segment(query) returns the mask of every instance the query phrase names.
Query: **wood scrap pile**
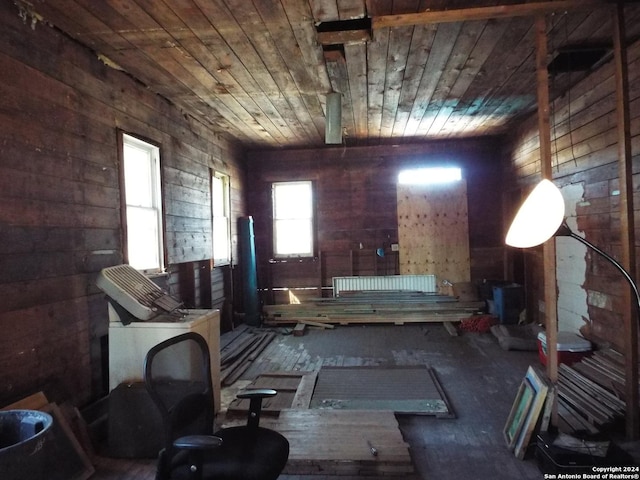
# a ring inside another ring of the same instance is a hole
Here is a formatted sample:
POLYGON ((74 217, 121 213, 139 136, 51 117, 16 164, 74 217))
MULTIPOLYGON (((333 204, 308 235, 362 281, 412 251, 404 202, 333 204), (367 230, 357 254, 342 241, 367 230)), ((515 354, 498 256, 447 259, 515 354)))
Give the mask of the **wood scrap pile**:
POLYGON ((457 322, 483 310, 485 306, 484 302, 471 301, 463 302, 449 296, 419 292, 388 291, 349 292, 341 297, 323 298, 297 304, 267 305, 263 307, 266 323, 274 325, 296 323, 307 321, 330 324, 373 323, 387 323, 400 324, 412 322, 457 322))
POLYGON ((230 332, 223 334, 220 339, 221 344, 220 359, 220 369, 221 385, 226 386, 233 384, 248 369, 258 356, 276 336, 275 332, 249 328, 245 324, 230 332))
POLYGON ((586 357, 571 366, 560 364, 558 368, 558 381, 557 385, 558 403, 558 412, 561 429, 568 432, 586 432, 595 434, 618 419, 624 417, 625 412, 624 389, 624 369, 622 355, 610 349, 596 351, 591 357, 586 357))

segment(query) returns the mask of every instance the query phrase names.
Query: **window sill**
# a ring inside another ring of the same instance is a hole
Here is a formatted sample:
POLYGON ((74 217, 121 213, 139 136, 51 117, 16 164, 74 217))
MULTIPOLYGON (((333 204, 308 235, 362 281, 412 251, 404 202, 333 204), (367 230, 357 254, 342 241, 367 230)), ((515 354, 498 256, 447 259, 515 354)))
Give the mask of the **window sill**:
POLYGON ((314 256, 312 257, 285 257, 273 258, 269 259, 269 263, 273 264, 280 263, 310 263, 315 262, 319 259, 314 256))
POLYGON ((146 273, 148 272, 142 272, 145 276, 152 280, 157 279, 162 279, 170 277, 168 272, 152 272, 146 273))

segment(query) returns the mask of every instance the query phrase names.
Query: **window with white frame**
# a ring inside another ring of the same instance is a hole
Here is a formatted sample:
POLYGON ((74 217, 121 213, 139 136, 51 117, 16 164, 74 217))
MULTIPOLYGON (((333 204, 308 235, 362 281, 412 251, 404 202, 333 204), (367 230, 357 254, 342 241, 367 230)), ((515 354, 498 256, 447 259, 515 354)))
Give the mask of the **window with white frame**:
POLYGON ((164 251, 160 164, 160 152, 158 147, 135 137, 122 133, 122 156, 124 187, 124 195, 126 210, 125 228, 126 232, 126 257, 129 264, 136 269, 149 273, 158 273, 164 271, 164 251))
POLYGON ((304 257, 313 256, 314 249, 313 234, 313 198, 311 181, 296 181, 292 182, 277 182, 272 184, 273 224, 273 240, 275 257, 289 257, 293 256, 304 257))
POLYGON ((229 177, 214 171, 211 176, 211 198, 213 241, 213 252, 214 264, 228 264, 230 260, 230 200, 229 177))

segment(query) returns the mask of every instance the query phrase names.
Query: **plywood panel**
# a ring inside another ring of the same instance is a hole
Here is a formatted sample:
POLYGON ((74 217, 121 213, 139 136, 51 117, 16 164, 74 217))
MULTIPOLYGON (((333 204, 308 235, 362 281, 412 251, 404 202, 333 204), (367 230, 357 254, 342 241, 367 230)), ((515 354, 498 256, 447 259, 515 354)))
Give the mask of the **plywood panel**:
POLYGON ((415 186, 399 185, 397 189, 397 198, 400 274, 435 274, 438 282, 447 280, 453 283, 470 281, 470 269, 467 194, 466 181, 461 181, 454 184, 423 186, 415 186))
MULTIPOLYGON (((404 440, 397 421, 392 411, 376 411, 362 410, 358 411, 311 409, 288 409, 282 411, 278 417, 262 417, 260 425, 277 430, 288 439, 290 444, 290 454, 284 473, 290 475, 349 475, 355 478, 392 476, 402 478, 412 474, 414 469, 409 452, 408 444, 404 440), (371 448, 376 448, 376 455, 372 454, 371 448)), ((224 423, 224 427, 237 425, 241 420, 224 423)))

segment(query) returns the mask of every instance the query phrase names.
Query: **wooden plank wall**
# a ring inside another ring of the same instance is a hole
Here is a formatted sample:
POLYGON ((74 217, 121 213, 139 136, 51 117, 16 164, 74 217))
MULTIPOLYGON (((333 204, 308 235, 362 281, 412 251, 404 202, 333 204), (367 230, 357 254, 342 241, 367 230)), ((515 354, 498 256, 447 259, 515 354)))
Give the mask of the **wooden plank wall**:
MULTIPOLYGON (((616 257, 620 255, 619 193, 617 154, 616 104, 613 62, 608 62, 561 98, 553 103, 551 112, 552 158, 554 182, 561 187, 570 184, 581 184, 584 189, 584 200, 577 205, 577 227, 589 241, 616 257)), ((583 329, 584 333, 622 348, 624 331, 620 315, 622 298, 621 291, 629 287, 621 275, 599 256, 587 254, 586 280, 582 286, 586 291, 589 316, 583 329)), ((540 179, 537 127, 536 118, 530 118, 510 138, 509 158, 507 178, 513 178, 504 185, 519 188, 525 193, 540 179)), ((639 251, 638 232, 640 189, 640 42, 635 42, 628 50, 633 171, 633 189, 636 225, 636 256, 639 251)), ((532 320, 545 322, 540 307, 544 298, 540 280, 543 272, 541 249, 526 252, 527 290, 527 307, 532 320)), ((505 211, 510 218, 513 208, 505 211)), ((631 272, 638 278, 638 272, 631 272)))
MULTIPOLYGON (((391 245, 398 242, 398 227, 396 185, 400 169, 445 162, 457 164, 464 169, 468 184, 470 264, 472 281, 503 280, 503 231, 501 211, 500 140, 492 138, 451 142, 433 142, 428 144, 282 151, 275 152, 259 151, 248 152, 248 208, 255 221, 255 234, 260 286, 264 288, 284 288, 307 287, 308 296, 318 296, 319 287, 331 287, 331 277, 349 275, 400 274, 397 252, 391 252, 391 245), (271 261, 271 181, 310 179, 315 182, 318 256, 314 259, 279 262, 271 261), (385 257, 377 257, 374 251, 384 247, 385 257)), ((286 297, 280 296, 277 303, 289 303, 286 297)), ((275 302, 274 296, 266 296, 267 303, 275 302)), ((323 292, 330 295, 330 289, 323 292)))
POLYGON ((400 274, 434 274, 440 284, 445 281, 452 283, 470 282, 470 270, 467 195, 466 180, 453 184, 426 186, 399 186, 397 195, 398 201, 398 214, 400 269, 400 274))
POLYGON ((0 405, 42 389, 55 402, 69 401, 79 406, 104 393, 107 311, 105 299, 93 283, 99 269, 122 262, 116 132, 118 128, 150 139, 160 145, 163 166, 168 258, 170 277, 167 283, 177 294, 187 291, 194 303, 205 304, 212 301, 211 289, 199 286, 209 282, 207 269, 193 269, 201 264, 208 265, 211 249, 211 228, 209 200, 209 171, 210 167, 231 175, 233 216, 244 215, 242 155, 238 149, 125 74, 106 66, 92 53, 48 25, 20 18, 18 8, 11 2, 0 2, 0 125, 0 298, 0 405))

